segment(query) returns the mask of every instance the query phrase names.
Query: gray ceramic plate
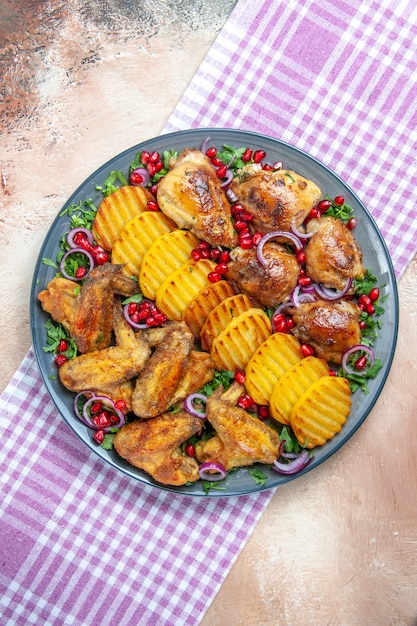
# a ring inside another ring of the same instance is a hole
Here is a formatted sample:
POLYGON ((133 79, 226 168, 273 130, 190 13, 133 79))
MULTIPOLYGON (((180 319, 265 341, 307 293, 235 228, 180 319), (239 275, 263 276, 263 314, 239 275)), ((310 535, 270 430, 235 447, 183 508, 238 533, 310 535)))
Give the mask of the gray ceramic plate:
MULTIPOLYGON (((389 296, 384 304, 385 312, 382 320, 383 324, 375 347, 377 355, 384 364, 376 379, 369 383, 370 393, 366 395, 359 391, 354 394, 351 414, 341 432, 331 441, 314 451, 314 459, 306 469, 295 476, 283 476, 262 465, 262 469, 268 476, 266 484, 261 486, 256 484, 245 467, 232 473, 222 484, 223 490, 210 490, 209 496, 221 497, 245 494, 275 487, 313 470, 342 447, 365 420, 378 398, 385 383, 392 361, 396 344, 398 325, 398 299, 396 282, 391 261, 384 241, 372 217, 354 192, 336 175, 321 163, 300 150, 278 140, 262 135, 230 129, 198 129, 163 135, 137 145, 115 157, 92 174, 75 192, 64 205, 63 209, 75 202, 89 198, 99 201, 102 196, 96 190, 96 186, 101 185, 112 170, 122 170, 127 174, 129 165, 138 151, 161 151, 168 149, 180 150, 186 147, 199 147, 207 136, 211 137, 210 145, 220 148, 222 144, 266 150, 268 162, 283 161, 285 167, 296 171, 317 183, 325 194, 330 196, 343 195, 347 204, 351 205, 358 220, 355 235, 363 250, 365 266, 371 269, 377 277, 378 283, 389 296)), ((91 431, 76 419, 72 412, 73 394, 64 389, 58 380, 50 378, 56 373, 52 356, 41 349, 46 343, 45 323, 47 316, 38 304, 37 295, 54 276, 54 269, 42 263, 42 257, 55 259, 61 235, 68 230, 68 218, 58 216, 53 223, 44 242, 35 269, 31 294, 31 327, 35 353, 45 385, 60 414, 81 440, 80 445, 87 445, 92 453, 133 479, 168 491, 206 498, 200 483, 180 488, 168 488, 154 482, 148 475, 126 463, 114 452, 109 452, 99 447, 92 441, 91 431)))

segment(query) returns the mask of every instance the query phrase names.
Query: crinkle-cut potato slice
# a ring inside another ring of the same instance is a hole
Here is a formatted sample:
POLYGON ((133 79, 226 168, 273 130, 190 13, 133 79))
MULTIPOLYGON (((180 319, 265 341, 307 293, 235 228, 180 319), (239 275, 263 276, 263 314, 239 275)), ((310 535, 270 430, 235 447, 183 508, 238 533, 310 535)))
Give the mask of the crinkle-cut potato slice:
POLYGON ((263 405, 268 405, 274 387, 281 376, 288 370, 299 362, 302 358, 299 341, 292 334, 276 332, 269 336, 256 350, 246 366, 245 375, 245 386, 247 391, 256 403, 263 405))
POLYGON ((222 280, 215 283, 211 283, 204 287, 191 301, 184 312, 183 319, 198 340, 203 326, 210 312, 223 300, 235 294, 235 290, 231 283, 226 280, 222 280))
POLYGON ((154 241, 146 252, 143 257, 139 274, 139 285, 144 296, 151 299, 155 299, 157 291, 169 275, 171 274, 190 258, 192 249, 196 247, 200 241, 191 231, 176 229, 159 237, 154 241))
POLYGON ((157 211, 144 211, 130 219, 122 229, 112 248, 112 256, 111 260, 113 264, 123 264, 122 273, 128 276, 138 276, 142 261, 144 255, 154 241, 160 236, 177 228, 174 222, 161 212, 157 211))
POLYGON ((253 307, 234 317, 229 322, 224 329, 213 341, 210 353, 213 361, 217 369, 223 369, 233 371, 237 369, 244 370, 248 361, 254 352, 271 333, 271 323, 268 317, 262 309, 253 307))
POLYGON ((350 412, 352 403, 350 386, 346 378, 331 376, 325 376, 314 382, 296 402, 291 412, 290 422, 295 435, 300 444, 308 448, 312 448, 325 443, 341 430, 350 412))
POLYGON ((155 300, 157 308, 165 314, 171 320, 181 321, 184 313, 188 305, 195 296, 205 285, 209 284, 208 274, 214 271, 216 264, 212 261, 208 259, 203 259, 196 261, 191 258, 168 276, 157 291, 155 300))
POLYGON ((221 334, 221 333, 231 321, 242 313, 254 307, 252 300, 246 294, 234 294, 223 300, 210 312, 204 325, 201 331, 201 343, 203 350, 210 351, 214 339, 221 334))
POLYGON ((151 193, 142 187, 136 186, 126 185, 121 187, 102 200, 98 208, 92 227, 92 232, 95 240, 99 244, 107 251, 111 250, 123 227, 129 221, 136 215, 146 210, 148 201, 154 199, 151 193))
POLYGON ((326 361, 317 357, 309 356, 301 360, 282 375, 274 386, 270 399, 270 413, 272 417, 282 424, 289 425, 292 408, 305 391, 316 381, 329 373, 329 368, 326 361))

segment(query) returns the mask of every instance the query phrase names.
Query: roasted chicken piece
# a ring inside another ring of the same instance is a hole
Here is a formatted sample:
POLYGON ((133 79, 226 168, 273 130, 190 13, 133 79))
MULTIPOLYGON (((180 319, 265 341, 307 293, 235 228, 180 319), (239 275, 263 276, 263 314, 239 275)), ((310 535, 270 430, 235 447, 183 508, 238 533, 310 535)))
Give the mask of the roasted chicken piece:
POLYGON ((157 342, 156 348, 136 382, 132 400, 133 411, 137 416, 145 418, 152 418, 165 412, 175 403, 183 399, 190 393, 197 391, 207 382, 212 379, 214 372, 214 367, 210 357, 207 353, 197 353, 193 350, 194 344, 194 337, 185 322, 173 322, 156 332, 150 333, 151 343, 157 342))
POLYGON ((273 242, 268 242, 264 245, 263 253, 268 265, 264 266, 258 261, 256 249, 244 249, 237 247, 230 253, 231 259, 228 265, 226 278, 237 286, 239 291, 252 297, 263 306, 271 307, 288 300, 291 293, 296 286, 299 274, 299 265, 294 255, 289 252, 280 244, 273 242))
POLYGON ((362 263, 362 251, 352 233, 342 221, 329 216, 325 216, 319 219, 313 219, 307 223, 307 232, 313 233, 306 248, 306 272, 315 282, 323 284, 324 286, 341 290, 346 286, 348 279, 364 277, 365 269, 362 263))
POLYGON ((63 385, 70 390, 76 392, 92 390, 108 396, 115 401, 122 399, 126 402, 127 410, 130 411, 132 407, 133 380, 141 372, 150 356, 151 350, 143 334, 135 335, 129 324, 124 319, 119 305, 114 312, 114 325, 116 340, 116 345, 102 350, 82 354, 65 362, 59 369, 59 377, 63 385))
POLYGON ((296 307, 289 308, 288 312, 292 314, 295 325, 291 332, 303 343, 310 344, 314 349, 317 356, 331 362, 340 364, 345 350, 361 342, 361 330, 359 324, 360 310, 358 306, 352 302, 346 301, 331 302, 320 300, 312 303, 303 303, 296 307))
POLYGON ((54 320, 62 324, 68 331, 75 342, 79 352, 85 353, 103 349, 109 347, 112 338, 113 316, 115 303, 114 298, 115 292, 129 297, 138 292, 138 286, 135 281, 126 277, 121 274, 122 265, 114 265, 108 263, 96 267, 90 272, 81 288, 73 281, 58 277, 49 282, 46 290, 41 291, 38 295, 42 308, 50 314, 54 320))
POLYGON ((256 417, 235 405, 237 400, 244 390, 243 386, 235 383, 225 392, 220 387, 209 396, 206 406, 207 418, 217 432, 213 437, 205 441, 201 441, 196 444, 196 457, 201 462, 218 462, 227 470, 234 467, 251 465, 257 462, 266 464, 270 464, 278 458, 280 445, 280 440, 277 432, 256 417))
POLYGON ((238 243, 237 235, 233 227, 231 215, 231 208, 216 172, 208 157, 198 150, 194 149, 186 149, 179 155, 175 165, 158 184, 157 199, 161 210, 181 228, 190 230, 198 237, 203 239, 214 246, 234 247, 238 243))
POLYGON ((192 457, 183 454, 180 447, 182 443, 200 431, 202 427, 202 420, 183 410, 173 414, 166 413, 148 420, 135 421, 122 427, 116 434, 114 438, 114 447, 120 456, 133 465, 142 469, 152 476, 155 480, 165 485, 180 486, 190 482, 195 482, 199 478, 197 461, 192 457))
POLYGON ((276 230, 290 231, 292 224, 299 228, 311 210, 321 198, 322 192, 315 183, 290 170, 265 171, 261 169, 256 169, 252 166, 248 166, 243 171, 241 176, 235 178, 230 187, 231 191, 236 195, 238 199, 254 217, 252 224, 255 230, 264 233, 276 230))

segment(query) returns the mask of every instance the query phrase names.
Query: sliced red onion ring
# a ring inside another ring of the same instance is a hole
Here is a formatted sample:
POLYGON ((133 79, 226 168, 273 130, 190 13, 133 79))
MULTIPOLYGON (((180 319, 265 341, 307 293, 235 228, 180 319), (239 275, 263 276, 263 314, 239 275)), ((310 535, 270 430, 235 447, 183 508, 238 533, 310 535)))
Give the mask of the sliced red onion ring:
POLYGON ((303 303, 310 302, 314 302, 316 299, 315 295, 312 293, 305 292, 299 284, 293 291, 291 295, 291 300, 294 306, 297 307, 303 303))
POLYGON ((206 416, 206 411, 201 411, 195 408, 194 403, 195 400, 201 400, 205 404, 207 401, 207 396, 201 393, 192 393, 187 396, 184 401, 184 407, 186 411, 194 417, 198 417, 204 419, 206 416))
POLYGON ((358 344, 348 349, 343 355, 341 363, 343 370, 350 374, 361 375, 365 375, 365 371, 363 372, 352 367, 347 363, 350 357, 357 352, 364 352, 367 354, 369 367, 372 367, 375 361, 375 355, 373 349, 370 347, 362 344, 358 344))
POLYGON ((309 452, 307 451, 303 451, 293 460, 288 463, 283 463, 277 460, 272 464, 272 468, 279 473, 291 475, 296 473, 300 471, 306 467, 310 463, 314 457, 310 457, 309 452))
POLYGON ((227 472, 223 465, 219 463, 215 462, 205 462, 200 464, 198 472, 201 479, 203 480, 215 482, 216 481, 222 480, 227 476, 227 472))
POLYGON ((289 302, 284 302, 286 303, 282 303, 276 307, 272 316, 272 319, 278 315, 279 315, 285 312, 287 308, 291 306, 291 303, 289 302))
POLYGON ((134 182, 130 179, 130 184, 134 186, 146 187, 149 184, 150 180, 150 175, 147 169, 145 168, 137 168, 133 170, 132 170, 131 174, 136 174, 141 176, 142 178, 142 182, 134 182))
POLYGON ((290 240, 296 247, 297 251, 302 250, 303 244, 297 236, 292 233, 285 231, 271 231, 263 236, 258 243, 256 251, 258 260, 261 265, 266 266, 267 262, 263 254, 263 248, 266 242, 273 238, 280 237, 290 240))
POLYGON ((77 282, 86 278, 86 276, 91 270, 94 266, 94 260, 92 255, 87 251, 83 249, 78 247, 79 248, 70 248, 63 256, 60 263, 60 270, 63 276, 66 278, 77 282), (86 275, 83 276, 79 278, 69 275, 65 268, 65 263, 69 256, 73 254, 77 254, 78 253, 82 254, 87 257, 90 266, 86 275))
POLYGON ((238 201, 238 197, 230 188, 226 190, 226 196, 230 203, 235 203, 238 201))
POLYGON ((200 151, 205 154, 206 150, 207 150, 207 146, 212 137, 208 136, 203 140, 202 144, 201 142, 200 151))
POLYGON ((274 170, 278 170, 283 168, 283 162, 281 161, 277 161, 273 163, 273 168, 274 170))
POLYGON ((348 278, 346 285, 342 290, 334 290, 330 288, 325 287, 322 285, 314 283, 314 288, 318 295, 322 298, 326 300, 336 300, 342 297, 347 294, 351 287, 352 283, 352 278, 348 278))
POLYGON ((227 187, 232 181, 233 179, 233 173, 231 170, 227 170, 225 177, 223 178, 220 186, 223 188, 223 187, 227 187))
POLYGON ((75 248, 80 247, 74 242, 74 238, 77 234, 82 233, 85 235, 88 241, 91 245, 94 243, 94 240, 92 232, 86 228, 80 227, 76 227, 69 231, 67 235, 67 241, 68 245, 72 248, 75 248))
POLYGON ((108 433, 115 428, 119 428, 125 424, 125 416, 120 410, 116 408, 114 402, 108 396, 102 396, 96 395, 86 401, 86 402, 83 406, 82 413, 83 419, 87 425, 91 428, 95 430, 103 430, 108 433), (95 402, 99 402, 116 414, 119 420, 119 424, 113 424, 110 426, 103 428, 95 425, 92 421, 88 412, 90 405, 95 402))
POLYGON ((304 232, 299 229, 296 225, 295 221, 295 217, 291 223, 291 230, 295 235, 301 239, 307 239, 313 236, 313 232, 304 232))
POLYGON ((93 391, 84 391, 77 394, 74 399, 73 406, 74 412, 77 418, 88 426, 90 427, 90 420, 87 422, 84 418, 82 411, 79 410, 78 404, 78 400, 83 397, 85 398, 85 402, 92 398, 96 396, 96 393, 93 391))
POLYGON ((134 328, 140 330, 149 328, 148 327, 148 325, 144 322, 137 323, 132 320, 128 312, 129 304, 126 304, 123 308, 123 313, 124 317, 129 324, 134 328))

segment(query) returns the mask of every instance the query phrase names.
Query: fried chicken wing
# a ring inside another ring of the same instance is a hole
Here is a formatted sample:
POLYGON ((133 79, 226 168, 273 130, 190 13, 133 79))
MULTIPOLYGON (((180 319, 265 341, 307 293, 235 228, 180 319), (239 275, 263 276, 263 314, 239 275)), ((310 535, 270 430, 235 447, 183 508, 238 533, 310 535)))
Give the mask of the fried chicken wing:
POLYGON ((220 387, 210 396, 206 404, 207 418, 217 432, 212 438, 205 441, 201 441, 196 444, 196 456, 201 463, 210 461, 220 463, 228 470, 234 467, 251 465, 257 462, 266 464, 271 463, 277 459, 279 453, 280 441, 277 432, 256 417, 235 405, 237 399, 242 393, 245 388, 235 382, 226 392, 220 387))
POLYGON ((267 171, 248 166, 241 176, 235 178, 230 187, 239 200, 254 217, 252 224, 255 230, 264 233, 276 230, 290 231, 293 220, 297 228, 301 225, 310 211, 321 198, 321 190, 314 182, 303 177, 293 171, 285 170, 267 171))
POLYGON ((340 364, 344 352, 349 348, 361 342, 361 330, 359 325, 360 309, 354 302, 345 301, 329 302, 320 300, 312 303, 303 303, 288 310, 292 314, 295 325, 291 332, 302 342, 310 344, 315 350, 317 356, 331 362, 340 364))
POLYGON ((216 172, 208 157, 198 150, 192 149, 187 149, 180 154, 175 165, 158 184, 157 199, 161 210, 181 228, 189 229, 197 236, 216 246, 234 247, 238 243, 237 235, 233 227, 231 216, 231 208, 216 172))
POLYGON ((182 322, 174 322, 154 332, 149 333, 151 343, 157 342, 154 352, 136 382, 132 400, 133 411, 138 417, 151 418, 166 412, 171 405, 186 397, 189 393, 199 390, 214 374, 214 367, 209 355, 200 356, 193 350, 194 344, 194 337, 186 324, 182 322))
POLYGON ((147 420, 135 421, 121 428, 114 437, 114 447, 120 456, 125 459, 131 464, 142 469, 148 473, 157 481, 165 485, 179 486, 198 480, 198 464, 194 458, 183 454, 180 447, 182 443, 200 431, 202 426, 202 420, 189 414, 185 410, 172 414, 164 414, 147 420))
POLYGON ((290 253, 282 246, 274 242, 269 242, 265 244, 263 251, 268 265, 264 266, 258 262, 255 249, 244 249, 237 247, 231 253, 231 260, 228 265, 226 278, 238 286, 239 291, 252 297, 263 306, 270 307, 286 301, 297 284, 300 267, 294 255, 290 253))
POLYGON ((77 316, 79 300, 79 290, 78 286, 74 281, 61 277, 56 277, 48 283, 47 288, 38 293, 38 298, 44 311, 48 312, 55 321, 62 324, 66 330, 70 332, 75 322, 77 316))
POLYGON ((306 248, 306 272, 316 283, 321 283, 327 287, 335 288, 341 290, 345 287, 348 279, 363 277, 365 271, 362 261, 362 251, 352 233, 342 221, 329 216, 325 216, 319 219, 313 219, 307 225, 307 232, 313 233, 306 248))

